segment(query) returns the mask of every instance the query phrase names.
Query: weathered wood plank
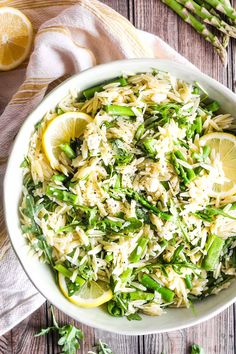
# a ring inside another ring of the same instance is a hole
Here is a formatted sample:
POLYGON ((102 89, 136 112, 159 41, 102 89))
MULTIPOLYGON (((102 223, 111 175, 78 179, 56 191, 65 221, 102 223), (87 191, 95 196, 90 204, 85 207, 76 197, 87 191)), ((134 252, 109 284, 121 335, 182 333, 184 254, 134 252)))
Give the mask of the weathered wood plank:
POLYGON ((196 343, 200 345, 205 349, 205 353, 216 354, 235 354, 234 347, 235 344, 234 339, 234 321, 233 308, 231 307, 212 319, 202 323, 202 324, 183 330, 160 334, 161 335, 153 335, 145 336, 145 353, 158 354, 162 352, 166 354, 188 354, 190 348, 193 343, 196 343))
POLYGON ((150 32, 159 36, 163 39, 169 44, 176 50, 178 51, 178 35, 177 37, 178 29, 178 19, 176 15, 166 6, 159 1, 153 0, 134 0, 133 5, 134 19, 134 23, 136 27, 142 30, 150 32))
POLYGON ((40 309, 36 311, 30 316, 18 325, 4 336, 0 338, 0 354, 22 354, 35 353, 46 354, 48 345, 46 337, 41 337, 35 338, 34 335, 37 332, 42 328, 48 327, 47 326, 46 309, 46 305, 43 305, 40 309))
POLYGON ((129 16, 128 4, 128 0, 121 0, 123 1, 117 0, 101 0, 101 2, 111 7, 116 11, 118 12, 125 17, 129 18, 128 14, 129 16))

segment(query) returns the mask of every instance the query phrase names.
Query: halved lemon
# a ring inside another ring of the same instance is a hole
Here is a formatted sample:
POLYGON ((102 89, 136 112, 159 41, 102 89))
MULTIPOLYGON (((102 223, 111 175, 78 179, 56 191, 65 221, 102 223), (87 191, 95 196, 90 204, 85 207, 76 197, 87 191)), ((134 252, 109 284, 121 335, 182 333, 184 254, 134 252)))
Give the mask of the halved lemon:
POLYGON ((80 112, 68 112, 58 116, 51 121, 47 126, 43 134, 42 139, 42 143, 44 151, 52 167, 56 169, 59 164, 58 157, 61 152, 60 146, 61 144, 70 143, 70 141, 80 137, 83 133, 85 129, 87 124, 92 121, 92 117, 84 113, 80 112))
POLYGON ((0 7, 0 70, 6 71, 12 69, 16 67, 24 61, 28 55, 30 51, 33 37, 33 29, 31 23, 27 17, 20 11, 14 8, 10 7, 0 7))
POLYGON ((62 292, 67 299, 78 306, 86 308, 90 308, 97 307, 111 300, 113 295, 111 290, 106 288, 106 286, 102 283, 98 283, 94 281, 88 281, 82 286, 80 290, 73 295, 69 297, 68 294, 67 287, 64 275, 60 273, 58 273, 58 275, 59 285, 62 292))
POLYGON ((229 180, 222 184, 215 183, 213 187, 212 196, 218 196, 222 197, 230 196, 236 194, 236 138, 233 134, 218 132, 213 132, 201 137, 200 142, 200 146, 208 145, 212 150, 214 149, 216 153, 220 155, 220 159, 222 163, 222 167, 224 172, 225 177, 229 180))

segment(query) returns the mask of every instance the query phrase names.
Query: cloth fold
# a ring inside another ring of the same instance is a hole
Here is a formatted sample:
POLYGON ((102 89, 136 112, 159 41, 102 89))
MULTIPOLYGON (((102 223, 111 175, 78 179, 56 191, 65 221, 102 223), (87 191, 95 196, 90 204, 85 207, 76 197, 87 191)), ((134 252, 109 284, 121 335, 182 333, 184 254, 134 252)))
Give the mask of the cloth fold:
MULTIPOLYGON (((34 48, 30 57, 27 69, 24 64, 18 69, 12 72, 0 74, 0 114, 3 110, 0 120, 0 174, 2 180, 8 155, 15 136, 24 120, 43 98, 46 92, 65 78, 95 65, 120 59, 131 58, 153 57, 177 61, 197 69, 159 38, 151 34, 137 30, 129 21, 107 6, 96 0, 61 0, 59 4, 51 0, 44 3, 40 0, 30 0, 26 2, 19 0, 3 1, 2 5, 16 6, 28 16, 37 32, 34 43, 34 48), (4 110, 4 104, 8 102, 4 110)), ((12 249, 4 225, 2 208, 0 214, 0 335, 9 330, 39 307, 46 300, 37 291, 26 276, 12 249)))

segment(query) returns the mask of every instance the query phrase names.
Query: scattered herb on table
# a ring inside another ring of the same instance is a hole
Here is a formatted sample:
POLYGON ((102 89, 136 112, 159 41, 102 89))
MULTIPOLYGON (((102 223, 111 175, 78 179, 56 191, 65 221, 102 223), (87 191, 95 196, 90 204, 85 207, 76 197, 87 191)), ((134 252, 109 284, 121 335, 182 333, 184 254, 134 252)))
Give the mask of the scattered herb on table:
POLYGON ((197 344, 193 344, 191 347, 191 353, 189 354, 204 354, 204 350, 201 346, 197 344))
POLYGON ((80 342, 83 338, 83 333, 82 331, 71 324, 68 324, 60 327, 56 321, 54 311, 52 305, 51 308, 51 312, 52 316, 53 326, 43 329, 42 328, 40 332, 34 335, 37 337, 45 335, 52 331, 53 331, 57 332, 59 337, 58 344, 61 348, 62 350, 61 354, 76 354, 77 349, 81 348, 80 347, 80 342))

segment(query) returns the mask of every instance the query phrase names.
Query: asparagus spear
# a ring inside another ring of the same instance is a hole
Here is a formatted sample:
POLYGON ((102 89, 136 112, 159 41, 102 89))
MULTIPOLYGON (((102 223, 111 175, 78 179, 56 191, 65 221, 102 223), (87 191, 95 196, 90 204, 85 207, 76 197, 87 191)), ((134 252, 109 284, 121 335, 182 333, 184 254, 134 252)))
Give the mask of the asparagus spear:
POLYGON ((142 195, 137 192, 136 192, 131 189, 123 189, 122 191, 129 197, 134 199, 138 202, 145 208, 149 210, 156 215, 163 219, 167 221, 169 221, 172 219, 172 215, 170 213, 161 211, 160 212, 159 208, 152 204, 148 202, 149 201, 142 196, 142 195))
MULTIPOLYGON (((69 270, 61 264, 56 264, 54 267, 57 271, 65 276, 65 277, 70 279, 71 275, 72 277, 73 272, 69 270)), ((75 284, 82 286, 85 282, 85 281, 82 277, 78 276, 77 276, 75 280, 75 284)))
POLYGON ((193 13, 199 17, 203 19, 203 21, 215 27, 220 31, 230 36, 231 37, 236 38, 236 28, 226 23, 226 22, 210 13, 205 7, 204 5, 200 6, 195 1, 191 0, 176 0, 190 10, 193 13))
POLYGON ((207 3, 217 10, 225 15, 231 19, 235 21, 236 19, 236 11, 232 6, 227 3, 227 1, 215 0, 205 0, 207 3))
POLYGON ((174 296, 174 292, 169 289, 164 287, 147 274, 143 274, 141 281, 142 284, 149 289, 153 289, 154 290, 161 294, 162 298, 166 301, 169 302, 173 301, 174 296))
POLYGON ((110 114, 110 115, 125 116, 135 116, 135 114, 132 109, 132 108, 127 106, 113 105, 106 105, 105 108, 106 112, 110 114))
POLYGON ((72 193, 49 186, 48 186, 46 191, 46 195, 49 197, 53 197, 58 200, 61 201, 67 202, 72 204, 75 205, 78 203, 78 196, 72 193))
POLYGON ((115 80, 109 81, 111 82, 103 83, 102 85, 98 85, 93 87, 91 87, 83 91, 83 94, 86 99, 88 99, 92 98, 95 94, 95 93, 100 92, 102 91, 104 86, 109 83, 115 82, 119 82, 121 86, 123 86, 127 85, 127 82, 125 78, 122 77, 115 80))
POLYGON ((135 263, 139 261, 143 256, 147 245, 148 243, 148 238, 142 237, 138 240, 138 242, 136 248, 134 249, 129 258, 129 260, 131 263, 135 263))
POLYGON ((202 264, 202 268, 208 271, 213 271, 217 265, 218 261, 219 263, 219 258, 224 245, 224 240, 215 235, 209 235, 206 247, 207 253, 207 254, 204 259, 202 264))
POLYGON ((138 300, 142 300, 149 301, 153 300, 154 296, 154 294, 152 293, 145 292, 137 290, 138 291, 131 292, 129 295, 131 301, 138 300))
POLYGON ((192 289, 192 285, 191 276, 187 274, 185 277, 185 282, 187 289, 192 289))
MULTIPOLYGON (((218 12, 207 3, 202 0, 196 0, 194 1, 200 5, 200 6, 204 6, 210 13, 216 17, 221 20, 221 18, 218 12)), ((230 37, 227 35, 222 33, 221 39, 223 47, 226 48, 228 47, 230 37)), ((231 20, 228 22, 232 24, 232 21, 231 20)), ((231 6, 230 2, 227 3, 231 6)), ((223 1, 225 0, 220 0, 223 1)))
POLYGON ((65 153, 68 158, 72 160, 73 159, 77 156, 76 155, 74 151, 68 143, 64 143, 66 144, 61 144, 60 147, 61 150, 65 153))
MULTIPOLYGON (((225 49, 220 42, 217 36, 213 35, 208 29, 205 25, 198 20, 184 7, 175 0, 161 0, 162 2, 168 6, 180 16, 184 21, 192 26, 198 33, 202 35, 204 39, 210 42, 213 45, 224 65, 227 61, 227 53, 225 49)), ((214 0, 209 0, 206 2, 210 3, 208 2, 214 0)))

